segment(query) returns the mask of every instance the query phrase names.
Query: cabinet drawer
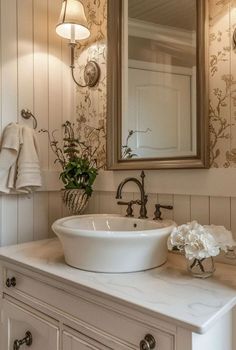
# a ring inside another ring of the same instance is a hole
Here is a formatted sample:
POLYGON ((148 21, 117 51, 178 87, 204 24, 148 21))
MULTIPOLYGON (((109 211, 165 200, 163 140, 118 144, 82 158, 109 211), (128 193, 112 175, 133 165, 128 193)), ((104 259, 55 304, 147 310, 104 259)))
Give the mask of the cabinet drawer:
POLYGON ((112 350, 101 343, 93 339, 86 337, 85 335, 75 331, 69 330, 64 330, 62 333, 62 346, 63 350, 91 350, 112 350))
MULTIPOLYGON (((31 342, 28 345, 30 349, 35 350, 59 350, 59 328, 52 322, 50 322, 49 318, 45 319, 42 315, 38 316, 27 310, 13 303, 3 299, 1 314, 2 312, 1 327, 2 350, 12 350, 14 342, 18 342, 24 340, 22 339, 27 338, 26 342, 31 342)), ((25 349, 26 347, 21 346, 25 349)))
MULTIPOLYGON (((158 328, 154 325, 150 326, 143 321, 138 321, 132 317, 119 311, 119 305, 112 309, 106 306, 106 297, 103 303, 97 302, 95 298, 91 299, 88 297, 74 295, 61 289, 48 284, 27 276, 15 271, 7 270, 6 274, 8 279, 15 278, 15 286, 9 287, 4 286, 4 292, 18 299, 25 295, 25 301, 27 304, 27 296, 44 303, 49 311, 51 306, 60 314, 67 315, 67 321, 63 321, 70 327, 75 328, 72 320, 70 324, 70 318, 74 318, 79 325, 82 320, 83 325, 87 325, 90 330, 93 328, 107 335, 107 338, 112 337, 123 342, 125 346, 135 349, 139 349, 140 341, 144 339, 147 334, 151 334, 156 340, 158 350, 173 350, 175 347, 175 336, 170 332, 158 328)), ((157 319, 155 323, 159 324, 157 319)))

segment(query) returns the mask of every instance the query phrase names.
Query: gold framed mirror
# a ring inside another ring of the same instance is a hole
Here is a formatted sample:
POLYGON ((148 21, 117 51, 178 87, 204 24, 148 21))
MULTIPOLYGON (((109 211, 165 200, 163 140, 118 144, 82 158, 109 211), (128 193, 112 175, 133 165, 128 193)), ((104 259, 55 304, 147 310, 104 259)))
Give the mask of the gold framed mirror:
POLYGON ((209 138, 208 121, 208 44, 208 23, 207 0, 108 0, 108 94, 107 143, 108 169, 115 170, 142 169, 191 168, 209 168, 208 142, 209 138))

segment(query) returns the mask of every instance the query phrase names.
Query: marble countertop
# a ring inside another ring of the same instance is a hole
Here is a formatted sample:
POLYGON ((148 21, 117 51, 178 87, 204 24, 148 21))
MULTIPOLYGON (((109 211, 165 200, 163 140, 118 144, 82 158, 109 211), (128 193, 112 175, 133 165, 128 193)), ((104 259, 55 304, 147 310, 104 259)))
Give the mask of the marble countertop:
POLYGON ((203 280, 191 277, 186 271, 185 262, 183 258, 175 254, 169 254, 169 258, 167 263, 161 267, 144 272, 120 274, 108 274, 87 272, 73 268, 65 264, 62 248, 58 239, 51 239, 0 248, 0 260, 10 262, 59 280, 68 283, 94 291, 113 298, 118 301, 126 302, 131 306, 140 307, 143 311, 144 309, 163 320, 179 325, 198 333, 204 333, 222 316, 236 305, 236 267, 230 265, 216 264, 216 272, 213 277, 203 280))

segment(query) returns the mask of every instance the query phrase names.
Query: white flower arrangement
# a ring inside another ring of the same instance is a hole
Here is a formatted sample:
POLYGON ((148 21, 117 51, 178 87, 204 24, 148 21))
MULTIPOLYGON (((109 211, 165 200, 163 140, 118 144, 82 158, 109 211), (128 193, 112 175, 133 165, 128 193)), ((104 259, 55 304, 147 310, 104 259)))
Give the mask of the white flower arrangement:
POLYGON ((196 220, 191 222, 177 227, 175 227, 172 231, 168 239, 168 249, 170 250, 177 249, 185 254, 186 258, 190 260, 195 259, 201 261, 209 257, 213 257, 218 255, 221 250, 227 252, 229 248, 235 246, 236 244, 232 237, 232 233, 222 226, 208 225, 201 226, 196 220))

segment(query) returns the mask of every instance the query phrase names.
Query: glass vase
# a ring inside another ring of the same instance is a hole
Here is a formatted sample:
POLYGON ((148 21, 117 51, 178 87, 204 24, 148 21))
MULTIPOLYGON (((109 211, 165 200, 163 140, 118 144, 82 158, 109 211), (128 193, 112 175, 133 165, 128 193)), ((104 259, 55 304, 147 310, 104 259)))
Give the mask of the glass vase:
POLYGON ((206 278, 212 276, 215 270, 214 261, 212 257, 208 257, 210 258, 198 259, 194 258, 190 260, 188 258, 187 261, 187 267, 192 276, 199 278, 206 278))

